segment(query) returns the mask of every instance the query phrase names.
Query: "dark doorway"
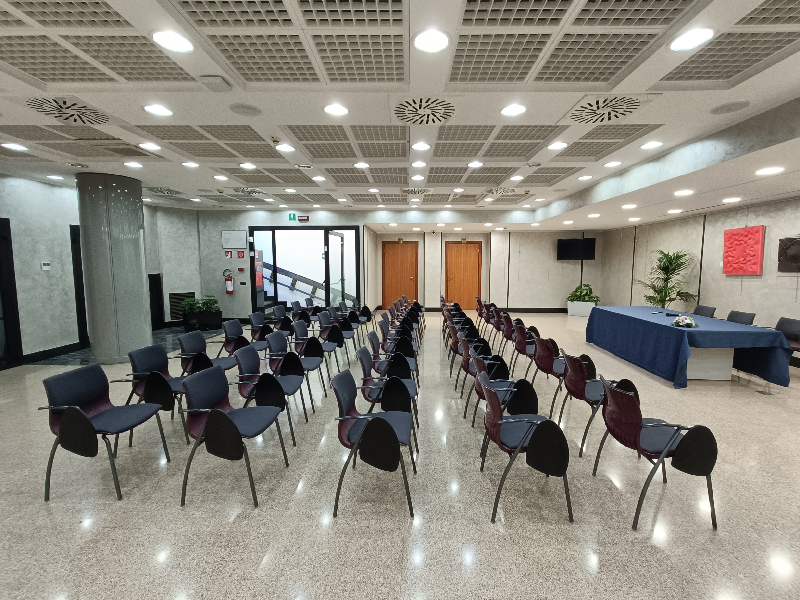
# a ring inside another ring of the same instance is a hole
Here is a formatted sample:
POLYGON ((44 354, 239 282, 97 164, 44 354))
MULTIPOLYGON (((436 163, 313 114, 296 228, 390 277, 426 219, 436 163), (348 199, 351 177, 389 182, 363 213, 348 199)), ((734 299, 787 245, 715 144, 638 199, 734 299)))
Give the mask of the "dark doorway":
POLYGON ((10 219, 6 218, 0 218, 0 336, 0 367, 12 366, 20 362, 23 354, 16 283, 13 256, 13 248, 11 232, 10 219))
POLYGON ((70 235, 76 309, 76 313, 78 332, 78 340, 81 348, 88 348, 90 345, 86 307, 81 248, 80 229, 80 225, 70 225, 70 235))
POLYGON ((161 273, 155 273, 153 274, 148 274, 149 294, 151 318, 151 323, 153 331, 165 328, 165 311, 163 289, 163 282, 161 273))

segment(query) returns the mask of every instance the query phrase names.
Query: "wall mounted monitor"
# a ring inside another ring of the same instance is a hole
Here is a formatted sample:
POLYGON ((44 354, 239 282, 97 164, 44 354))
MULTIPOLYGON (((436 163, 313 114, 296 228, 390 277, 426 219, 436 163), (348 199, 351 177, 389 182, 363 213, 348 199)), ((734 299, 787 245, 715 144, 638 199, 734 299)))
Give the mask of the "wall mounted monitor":
POLYGON ((595 238, 575 238, 573 239, 558 239, 557 252, 557 260, 595 260, 595 238))

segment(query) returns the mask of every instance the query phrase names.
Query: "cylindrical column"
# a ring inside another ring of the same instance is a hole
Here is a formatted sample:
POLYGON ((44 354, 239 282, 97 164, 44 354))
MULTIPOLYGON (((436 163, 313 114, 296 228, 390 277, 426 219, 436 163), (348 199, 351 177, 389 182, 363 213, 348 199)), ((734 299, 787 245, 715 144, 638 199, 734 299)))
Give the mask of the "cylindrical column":
POLYGON ((93 358, 100 363, 119 363, 128 361, 127 352, 152 344, 152 334, 144 254, 144 238, 141 181, 127 177, 98 173, 81 173, 76 176, 78 193, 82 252, 88 323, 93 358))

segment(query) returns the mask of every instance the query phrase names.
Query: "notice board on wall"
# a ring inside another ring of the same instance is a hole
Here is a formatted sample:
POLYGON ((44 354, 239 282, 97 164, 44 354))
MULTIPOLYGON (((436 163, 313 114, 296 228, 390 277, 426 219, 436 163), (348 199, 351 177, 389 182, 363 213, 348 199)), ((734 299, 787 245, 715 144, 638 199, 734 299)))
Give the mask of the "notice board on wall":
POLYGON ((222 230, 221 234, 222 238, 222 249, 247 249, 247 238, 246 231, 242 230, 222 230))

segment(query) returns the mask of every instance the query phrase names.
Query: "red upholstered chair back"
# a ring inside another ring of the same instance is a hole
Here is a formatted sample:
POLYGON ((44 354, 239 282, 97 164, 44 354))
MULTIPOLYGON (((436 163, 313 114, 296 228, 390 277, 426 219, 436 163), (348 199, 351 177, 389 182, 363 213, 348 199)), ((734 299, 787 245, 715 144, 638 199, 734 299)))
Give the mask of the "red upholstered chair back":
POLYGON ((483 387, 480 382, 480 377, 479 377, 481 373, 486 373, 488 378, 487 366, 483 359, 476 356, 472 358, 476 368, 475 379, 475 390, 478 396, 481 400, 485 400, 484 392, 483 391, 483 387))
POLYGON ((489 385, 489 379, 488 374, 484 371, 478 378, 484 393, 487 405, 484 420, 487 433, 490 439, 502 448, 504 448, 500 441, 500 425, 498 422, 503 418, 502 411, 497 392, 491 389, 489 385))
POLYGON ((465 372, 469 372, 469 365, 471 357, 471 353, 469 343, 465 337, 459 337, 459 343, 462 354, 462 358, 461 367, 465 372))
POLYGON ((497 331, 502 331, 503 322, 502 315, 500 311, 497 307, 493 305, 492 310, 493 315, 495 320, 493 325, 497 331))
POLYGON ((552 339, 539 338, 536 343, 534 358, 535 363, 538 369, 547 374, 554 375, 553 368, 553 363, 556 357, 556 350, 557 346, 556 342, 552 339))
POLYGON ((525 354, 527 350, 527 330, 522 322, 517 322, 514 327, 516 333, 515 344, 515 349, 520 353, 525 354))
POLYGON ((458 333, 454 325, 450 324, 452 325, 448 325, 448 332, 450 339, 450 347, 451 351, 457 354, 461 354, 460 353, 458 338, 458 333))
POLYGON ((573 398, 585 400, 585 390, 587 377, 585 367, 581 358, 564 354, 564 358, 566 365, 564 377, 564 383, 568 392, 573 398))
POLYGON ((603 414, 607 429, 612 436, 623 445, 634 450, 639 450, 640 438, 642 427, 642 415, 636 395, 619 389, 608 382, 600 376, 605 389, 605 405, 603 414))
POLYGON ((513 337, 514 328, 514 324, 509 314, 505 313, 503 315, 503 335, 506 340, 511 341, 513 337))

